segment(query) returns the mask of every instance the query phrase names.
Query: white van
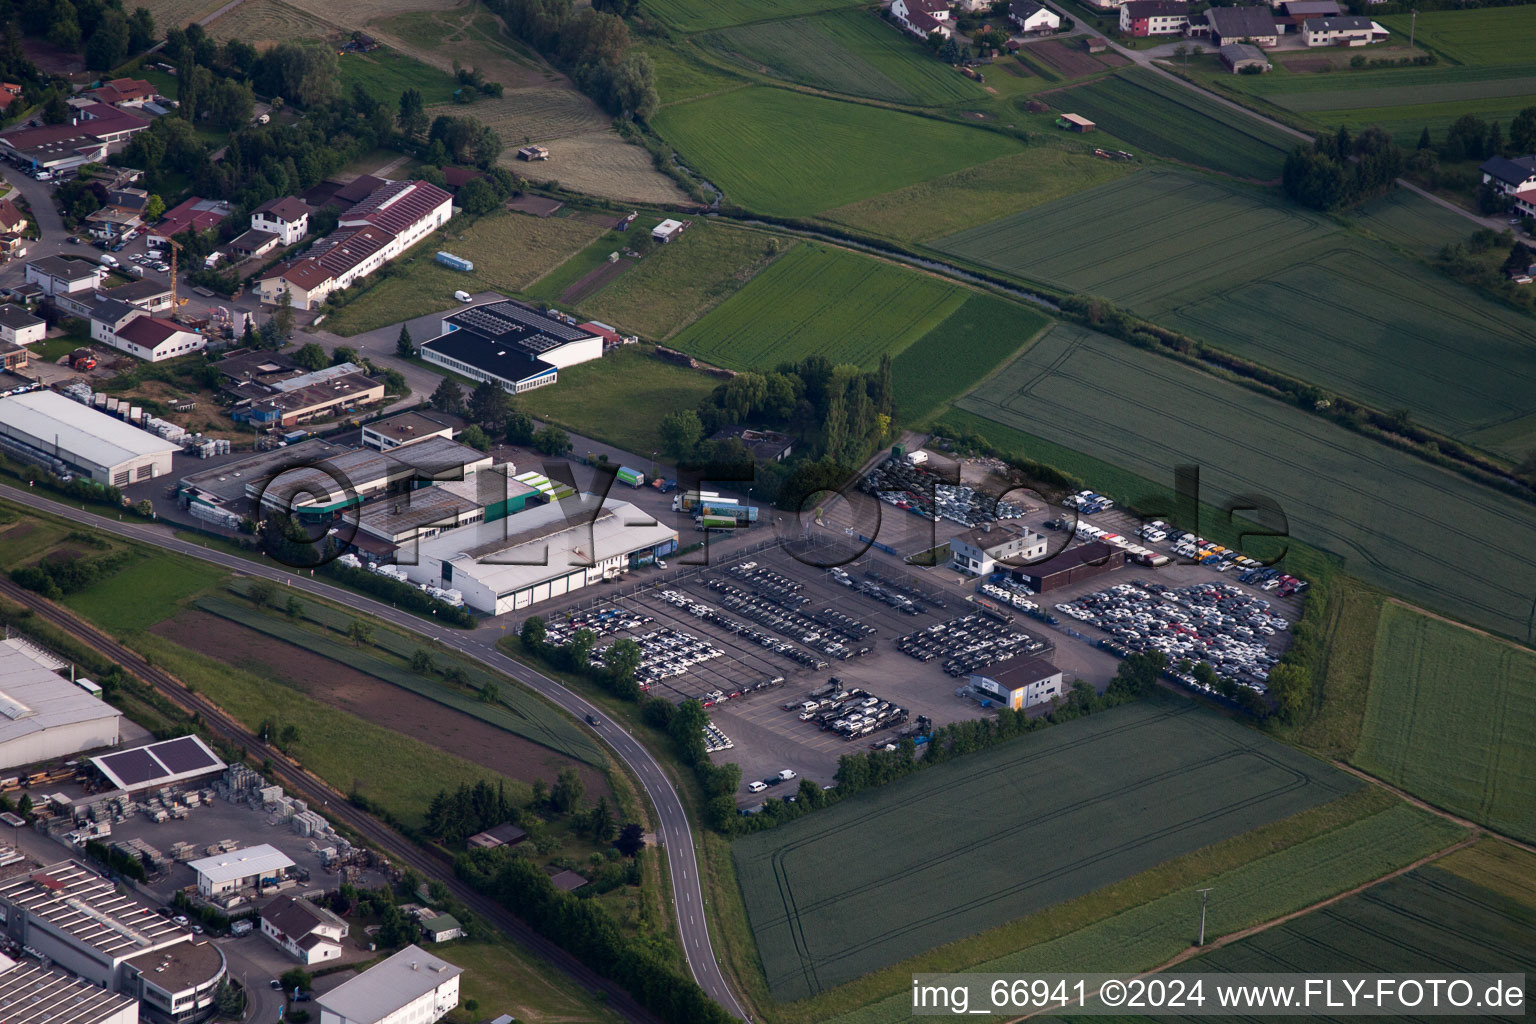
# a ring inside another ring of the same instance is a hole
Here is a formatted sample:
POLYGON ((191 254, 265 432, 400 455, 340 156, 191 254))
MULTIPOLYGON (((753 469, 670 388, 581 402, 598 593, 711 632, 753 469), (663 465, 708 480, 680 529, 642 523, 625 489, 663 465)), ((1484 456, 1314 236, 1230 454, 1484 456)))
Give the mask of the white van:
POLYGON ((472 296, 467 292, 462 290, 454 291, 454 298, 462 303, 467 304, 473 302, 472 296))
POLYGON ((103 253, 98 258, 98 262, 102 265, 111 268, 116 268, 120 265, 118 259, 110 253, 103 253))

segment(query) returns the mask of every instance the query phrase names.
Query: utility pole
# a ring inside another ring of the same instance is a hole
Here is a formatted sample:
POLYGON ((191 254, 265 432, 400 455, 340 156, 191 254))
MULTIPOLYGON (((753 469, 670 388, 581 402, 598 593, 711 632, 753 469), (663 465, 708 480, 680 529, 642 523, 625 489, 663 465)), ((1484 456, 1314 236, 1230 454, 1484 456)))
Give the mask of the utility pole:
POLYGON ((1201 895, 1201 913, 1198 946, 1204 946, 1204 939, 1206 915, 1206 906, 1208 898, 1208 894, 1214 890, 1211 888, 1197 890, 1201 895))
POLYGON ((1411 11, 1410 36, 1410 50, 1413 46, 1416 27, 1416 20, 1417 12, 1416 8, 1411 11))

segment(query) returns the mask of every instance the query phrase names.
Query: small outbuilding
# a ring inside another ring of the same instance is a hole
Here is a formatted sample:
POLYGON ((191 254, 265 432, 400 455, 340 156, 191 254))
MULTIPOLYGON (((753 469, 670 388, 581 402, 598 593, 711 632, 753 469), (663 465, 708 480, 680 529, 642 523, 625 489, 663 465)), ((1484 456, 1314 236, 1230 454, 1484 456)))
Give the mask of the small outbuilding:
POLYGON ((1271 71, 1271 65, 1262 52, 1255 46, 1244 43, 1232 43, 1221 46, 1219 51, 1222 62, 1233 73, 1241 73, 1250 68, 1257 68, 1259 73, 1271 71))
POLYGON ((651 233, 653 240, 659 243, 668 243, 673 240, 683 232, 688 225, 684 222, 671 219, 667 219, 662 221, 654 227, 651 233))
POLYGON ((1057 126, 1070 131, 1081 133, 1090 132, 1096 130, 1096 124, 1089 119, 1073 113, 1068 113, 1060 116, 1056 122, 1057 126))

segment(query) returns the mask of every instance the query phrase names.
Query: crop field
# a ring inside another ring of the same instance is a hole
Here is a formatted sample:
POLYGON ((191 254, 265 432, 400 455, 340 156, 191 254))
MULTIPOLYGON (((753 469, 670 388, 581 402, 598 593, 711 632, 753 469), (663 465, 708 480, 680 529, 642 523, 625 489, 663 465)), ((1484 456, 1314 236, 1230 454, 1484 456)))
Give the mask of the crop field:
POLYGON ((805 216, 933 178, 1019 150, 1021 142, 992 132, 876 107, 836 101, 770 87, 752 87, 662 109, 653 120, 658 131, 679 149, 684 160, 725 191, 727 200, 748 209, 783 216, 805 216))
POLYGON ((687 44, 667 45, 648 41, 643 47, 643 52, 651 58, 655 74, 655 82, 662 105, 700 97, 730 89, 743 87, 746 83, 744 79, 705 63, 692 53, 687 44))
POLYGON ((1046 316, 1021 305, 981 293, 971 297, 940 324, 903 350, 893 361, 893 382, 898 416, 905 424, 921 421, 971 387, 1012 356, 1049 324, 1046 316))
POLYGON ((145 0, 141 3, 135 3, 135 7, 141 6, 150 11, 161 34, 171 27, 184 27, 190 23, 198 20, 223 6, 222 0, 145 0))
POLYGON ((822 90, 917 106, 938 106, 986 98, 983 87, 938 59, 926 47, 869 9, 856 9, 797 19, 766 21, 723 30, 702 38, 699 42, 749 68, 822 90))
POLYGON ((783 18, 857 6, 857 0, 644 0, 641 6, 647 15, 654 15, 675 30, 685 33, 694 33, 757 21, 783 18))
POLYGON ((578 252, 604 232, 598 225, 570 217, 539 218, 513 213, 486 215, 461 231, 448 230, 437 233, 402 266, 401 272, 380 282, 361 297, 329 316, 324 327, 338 334, 351 335, 454 306, 454 290, 520 292, 578 252), (455 272, 434 262, 430 254, 442 247, 475 262, 475 272, 455 272))
POLYGON ((504 152, 498 162, 538 181, 555 181, 567 188, 621 201, 671 204, 690 202, 673 181, 655 169, 651 156, 644 148, 626 142, 613 130, 605 129, 562 138, 549 145, 551 157, 530 169, 530 165, 516 160, 516 146, 504 152))
MULTIPOLYGON (((1274 845, 1255 850, 1251 834, 1228 840, 1067 904, 1060 915, 1054 907, 963 945, 947 947, 885 973, 906 975, 896 980, 896 995, 868 1002, 855 1011, 811 1017, 829 1024, 898 1024, 911 1019, 910 976, 914 971, 945 970, 991 973, 1074 972, 1128 972, 1152 967, 1187 949, 1194 940, 1192 908, 1200 906, 1196 888, 1213 887, 1222 895, 1211 900, 1207 920, 1207 941, 1302 908, 1372 880, 1459 841, 1466 831, 1442 819, 1395 800, 1390 806, 1296 842, 1280 840, 1275 832, 1295 823, 1282 820, 1259 829, 1274 845), (1121 891, 1143 880, 1158 886, 1156 893, 1141 895, 1121 891), (971 949, 984 950, 982 958, 965 955, 971 949), (1174 867, 1179 880, 1162 877, 1174 867), (1232 865, 1229 856, 1249 857, 1232 865)), ((811 1007, 844 993, 833 992, 830 997, 801 1005, 811 1007)), ((865 985, 861 982, 849 987, 849 994, 865 985)))
POLYGON ((1166 157, 1238 177, 1266 181, 1278 178, 1285 156, 1300 141, 1247 115, 1202 101, 1188 89, 1141 69, 1131 69, 1052 96, 1052 106, 1062 111, 1081 114, 1096 122, 1099 127, 1132 146, 1166 157))
POLYGON ((665 341, 735 293, 795 243, 780 236, 739 229, 725 223, 701 218, 673 242, 654 248, 639 265, 578 304, 585 314, 651 340, 665 341))
POLYGON ((1448 69, 1444 71, 1474 71, 1476 76, 1423 75, 1425 81, 1406 84, 1389 84, 1342 89, 1272 92, 1265 94, 1276 103, 1297 112, 1329 111, 1356 108, 1411 106, 1421 104, 1454 103, 1511 96, 1529 105, 1536 94, 1536 75, 1513 77, 1494 76, 1491 72, 1499 69, 1448 69))
POLYGON ((489 78, 509 88, 563 82, 563 76, 523 43, 502 31, 499 20, 488 11, 472 3, 450 0, 444 9, 396 4, 395 13, 375 19, 369 29, 402 50, 442 70, 452 71, 454 61, 483 70, 489 78))
POLYGON ((1071 195, 1076 192, 1122 178, 1133 169, 1130 164, 1093 157, 1085 145, 1080 149, 1059 145, 1031 144, 1027 149, 923 182, 823 212, 820 218, 904 242, 927 242, 1071 195))
POLYGON ((320 16, 279 0, 247 0, 208 24, 207 33, 217 40, 242 39, 261 50, 281 42, 301 39, 324 39, 342 31, 338 25, 320 16))
POLYGON ((215 586, 226 577, 223 571, 202 562, 157 554, 140 556, 123 569, 83 591, 69 596, 62 602, 78 614, 115 634, 145 629, 177 612, 182 601, 192 595, 215 586))
POLYGON ((364 27, 377 20, 382 20, 405 13, 427 10, 450 9, 460 7, 462 0, 348 0, 344 8, 339 8, 328 0, 293 0, 295 6, 308 11, 319 17, 328 17, 344 13, 346 24, 350 26, 364 27))
MULTIPOLYGON (((1528 64, 1534 60, 1530 41, 1536 37, 1536 8, 1513 6, 1470 10, 1421 12, 1418 17, 1415 37, 1416 42, 1460 63, 1473 65, 1528 64)), ((1382 17, 1383 25, 1397 34, 1407 34, 1409 27, 1410 15, 1401 14, 1382 17)))
POLYGON ((1420 258, 1430 257, 1446 244, 1465 243, 1473 225, 1463 216, 1413 192, 1401 189, 1371 201, 1352 211, 1352 218, 1358 227, 1420 258))
POLYGON ((1533 639, 1536 569, 1536 521, 1528 505, 1272 399, 1084 328, 1060 325, 956 405, 1019 432, 1115 464, 1147 480, 1171 485, 1175 465, 1199 464, 1203 499, 1217 504, 1237 495, 1266 495, 1282 507, 1291 537, 1339 556, 1349 572, 1418 603, 1526 642, 1533 639))
POLYGON ((449 104, 459 83, 449 74, 397 51, 381 48, 366 54, 348 53, 338 58, 339 81, 344 94, 350 95, 354 86, 360 85, 372 96, 386 102, 413 87, 421 92, 424 105, 449 104))
POLYGON ((1350 761, 1435 805, 1530 842, 1536 836, 1536 708, 1536 653, 1389 602, 1381 612, 1361 741, 1350 761))
POLYGON ((1161 701, 1127 706, 1047 730, 849 800, 816 816, 740 840, 732 847, 738 875, 768 984, 778 1001, 802 998, 911 955, 1102 887, 1168 859, 1356 790, 1357 780, 1186 702, 1161 701))
MULTIPOLYGON (((612 121, 589 98, 573 90, 540 85, 531 87, 506 90, 501 98, 483 97, 467 107, 449 103, 426 109, 429 116, 470 114, 499 133, 512 157, 524 138, 543 143, 604 130, 612 121)), ((544 177, 544 169, 541 164, 537 177, 544 177)))
POLYGON ((1132 311, 1189 333, 1219 347, 1385 410, 1408 408, 1417 422, 1517 458, 1536 444, 1536 376, 1530 320, 1326 220, 1248 189, 1178 172, 1155 172, 1089 191, 940 240, 935 247, 999 271, 1078 292, 1103 295, 1132 311))
POLYGON ((767 369, 814 354, 871 370, 885 353, 896 355, 959 308, 969 293, 956 285, 854 253, 808 242, 799 244, 769 266, 745 288, 676 337, 671 345, 716 365, 734 369, 767 369))

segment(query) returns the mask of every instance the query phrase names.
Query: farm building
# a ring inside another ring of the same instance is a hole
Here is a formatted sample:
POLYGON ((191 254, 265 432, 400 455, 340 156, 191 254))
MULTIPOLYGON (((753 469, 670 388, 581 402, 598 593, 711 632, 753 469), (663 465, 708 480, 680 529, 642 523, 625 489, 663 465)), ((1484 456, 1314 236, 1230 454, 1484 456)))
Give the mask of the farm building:
POLYGON ((1303 21, 1300 29, 1303 40, 1308 47, 1336 46, 1357 47, 1384 40, 1388 34, 1387 30, 1367 17, 1355 16, 1325 18, 1310 18, 1303 21))
POLYGON ((651 236, 653 240, 659 243, 669 243, 681 234, 687 227, 687 223, 671 219, 665 219, 659 223, 652 229, 651 236))
POLYGON ((527 832, 509 822, 498 825, 469 837, 465 844, 471 849, 489 849, 501 846, 517 845, 527 839, 527 832))
POLYGON ((1036 0, 1012 0, 1007 17, 1022 32, 1027 34, 1056 32, 1061 26, 1060 16, 1036 0))
POLYGON ((451 439, 468 424, 465 420, 452 414, 426 409, 416 409, 363 425, 362 438, 363 445, 380 451, 384 451, 431 437, 451 439))
POLYGON ((1107 40, 1099 36, 1086 37, 1085 48, 1088 53, 1094 54, 1106 52, 1108 48, 1108 44, 1107 40))
POLYGON ((527 161, 547 160, 549 157, 549 151, 546 147, 538 145, 529 145, 520 148, 517 152, 518 158, 527 161))
POLYGON ((0 305, 0 340, 15 345, 28 345, 42 340, 46 333, 47 327, 45 321, 19 306, 12 304, 0 305))
POLYGON ((528 607, 647 564, 676 550, 678 533, 628 502, 606 499, 592 520, 572 523, 559 503, 531 508, 514 517, 440 534, 417 545, 417 564, 403 566, 411 582, 459 590, 470 608, 485 614, 498 615, 528 607))
POLYGON ((278 897, 262 909, 260 916, 261 933, 296 960, 305 965, 340 958, 342 951, 341 940, 349 935, 350 925, 329 910, 290 895, 278 897))
POLYGON ((421 931, 424 939, 435 944, 454 940, 463 936, 463 926, 455 917, 447 913, 434 913, 423 910, 420 922, 421 931))
POLYGON ((1134 37, 1142 37, 1182 33, 1189 23, 1188 4, 1179 0, 1131 0, 1120 7, 1120 31, 1134 37))
POLYGON ((1257 6, 1238 6, 1234 7, 1212 7, 1204 15, 1214 45, 1221 47, 1235 43, 1246 43, 1262 47, 1272 47, 1278 44, 1280 29, 1270 8, 1257 6))
POLYGON ((601 357, 603 342, 600 336, 527 309, 509 300, 469 307, 443 317, 441 335, 419 346, 422 359, 476 380, 491 380, 510 392, 518 393, 557 382, 559 369, 601 357))
POLYGON ((1283 12, 1284 21, 1288 26, 1299 27, 1306 19, 1337 17, 1343 13, 1340 4, 1335 0, 1286 0, 1278 5, 1283 12))
POLYGON ((1034 657, 1012 659, 973 674, 968 678, 973 690, 999 702, 1014 710, 1020 710, 1055 699, 1063 694, 1063 675, 1061 670, 1045 659, 1034 657))
POLYGON ((167 786, 220 773, 227 767, 198 736, 190 735, 91 758, 90 762, 103 779, 115 789, 128 793, 167 786))
POLYGON ((1096 129, 1095 123, 1088 119, 1074 113, 1067 113, 1058 118, 1056 122, 1057 126, 1070 131, 1081 133, 1091 132, 1096 129))
POLYGON ((990 524, 964 532, 951 539, 951 567, 975 575, 988 575, 1005 562, 1022 563, 1040 558, 1045 555, 1048 546, 1045 537, 1028 529, 1000 523, 995 529, 990 524))
POLYGON ((319 1024, 433 1024, 458 1006, 460 969, 414 945, 409 946, 349 981, 316 998, 320 1013, 319 1024))
POLYGON ((119 742, 121 713, 57 672, 64 664, 19 639, 0 642, 0 769, 27 765, 91 749, 114 746, 119 742))
POLYGON ((282 879, 295 862, 278 850, 266 843, 191 861, 188 865, 196 875, 199 894, 206 898, 259 889, 282 879))
POLYGON ((59 463, 101 484, 120 487, 170 473, 173 453, 180 451, 179 446, 105 413, 97 411, 54 392, 42 390, 0 398, 0 436, 8 440, 0 445, 8 455, 27 458, 47 467, 59 463))
POLYGON ((1508 195, 1513 195, 1532 188, 1536 188, 1536 155, 1529 155, 1510 159, 1500 156, 1493 157, 1484 162, 1479 169, 1481 173, 1483 182, 1508 195))
POLYGON ((139 1009, 137 1002, 128 996, 103 990, 87 981, 32 959, 16 959, 0 954, 0 1021, 12 1021, 24 1024, 34 1021, 56 1024, 139 1024, 139 1009))
POLYGON ((950 10, 946 0, 892 0, 889 9, 891 16, 907 31, 923 39, 936 32, 944 38, 952 37, 953 29, 950 23, 950 10))
POLYGON ((1218 52, 1222 61, 1233 73, 1240 73, 1248 68, 1258 68, 1262 73, 1271 70, 1271 65, 1260 49, 1254 46, 1242 43, 1231 43, 1222 46, 1218 52))
POLYGON ((1040 593, 1055 589, 1121 569, 1125 563, 1124 551, 1100 541, 1094 541, 1063 552, 1041 562, 1020 568, 1009 568, 1012 577, 1040 593))

